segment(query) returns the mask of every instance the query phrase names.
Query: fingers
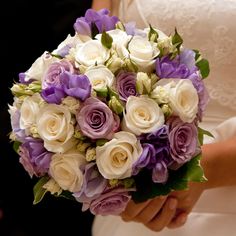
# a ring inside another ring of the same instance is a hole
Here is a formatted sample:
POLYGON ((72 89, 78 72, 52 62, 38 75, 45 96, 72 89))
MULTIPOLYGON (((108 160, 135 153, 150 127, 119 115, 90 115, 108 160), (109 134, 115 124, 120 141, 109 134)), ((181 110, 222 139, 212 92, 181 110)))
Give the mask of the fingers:
POLYGON ((177 217, 173 218, 173 220, 169 223, 167 227, 171 229, 177 228, 182 226, 186 223, 188 215, 189 214, 185 212, 181 212, 183 213, 180 213, 177 217))
POLYGON ((152 220, 147 223, 146 224, 147 227, 152 230, 158 232, 162 230, 168 225, 169 225, 175 214, 177 205, 178 203, 177 199, 173 198, 168 198, 159 214, 155 216, 152 220))

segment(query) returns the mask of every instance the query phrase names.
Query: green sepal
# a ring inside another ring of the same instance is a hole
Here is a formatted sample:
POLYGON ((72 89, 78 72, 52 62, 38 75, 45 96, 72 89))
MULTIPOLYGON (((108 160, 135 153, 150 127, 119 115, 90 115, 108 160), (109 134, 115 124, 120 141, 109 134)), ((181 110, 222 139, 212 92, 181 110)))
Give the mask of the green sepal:
POLYGON ((34 185, 33 191, 34 195, 34 199, 33 204, 35 205, 39 203, 43 198, 45 195, 47 191, 48 190, 42 187, 49 181, 50 177, 46 176, 45 176, 41 178, 40 178, 38 182, 34 185))
POLYGON ((148 35, 148 37, 149 41, 156 42, 157 42, 157 40, 159 36, 158 32, 155 30, 154 29, 151 25, 152 24, 149 24, 149 28, 150 28, 148 35))
POLYGON ((19 148, 21 144, 22 143, 18 141, 14 141, 13 145, 13 149, 17 154, 19 149, 19 148))
POLYGON ((102 45, 107 48, 110 49, 112 46, 113 39, 112 38, 109 34, 104 31, 102 34, 101 41, 102 45))
POLYGON ((99 89, 94 89, 94 90, 96 93, 98 97, 105 97, 105 99, 108 95, 108 89, 106 86, 105 88, 99 89))
POLYGON ((199 127, 198 128, 198 136, 199 144, 202 145, 203 145, 204 135, 206 135, 213 138, 215 137, 208 131, 199 127))
POLYGON ((183 42, 183 39, 182 38, 177 31, 176 27, 175 29, 175 33, 172 38, 172 43, 177 49, 179 53, 180 49, 180 48, 183 42))
POLYGON ((203 58, 204 59, 202 59, 196 63, 196 65, 199 69, 201 73, 203 79, 207 77, 208 77, 209 73, 210 73, 210 69, 208 60, 207 60, 203 58))
POLYGON ((102 146, 110 140, 104 139, 99 139, 97 140, 96 141, 96 146, 102 146))

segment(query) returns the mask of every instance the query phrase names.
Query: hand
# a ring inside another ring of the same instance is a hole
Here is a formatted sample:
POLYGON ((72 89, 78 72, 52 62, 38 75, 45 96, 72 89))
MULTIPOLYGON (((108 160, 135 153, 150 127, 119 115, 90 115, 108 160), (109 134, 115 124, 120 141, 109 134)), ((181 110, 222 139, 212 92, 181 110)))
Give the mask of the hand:
POLYGON ((177 199, 173 197, 163 196, 161 197, 157 197, 153 199, 147 201, 143 203, 139 203, 137 204, 132 201, 132 200, 129 202, 127 207, 125 211, 121 215, 124 221, 134 221, 142 223, 147 227, 152 230, 155 231, 160 231, 170 224, 170 223, 175 215, 176 211, 177 203, 178 205, 177 199))
POLYGON ((196 203, 205 189, 205 185, 202 183, 190 183, 189 186, 188 190, 180 191, 176 191, 170 194, 170 197, 175 198, 178 200, 178 204, 176 214, 175 216, 168 225, 168 228, 176 228, 181 226, 184 225, 187 219, 188 214, 189 214, 196 203))

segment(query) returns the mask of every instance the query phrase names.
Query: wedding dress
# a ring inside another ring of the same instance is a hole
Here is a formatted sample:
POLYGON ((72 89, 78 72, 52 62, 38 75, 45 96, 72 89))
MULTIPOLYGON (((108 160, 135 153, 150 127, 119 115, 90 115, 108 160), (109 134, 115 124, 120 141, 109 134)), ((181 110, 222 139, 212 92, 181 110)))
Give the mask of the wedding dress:
MULTIPOLYGON (((138 28, 148 27, 148 23, 168 34, 173 33, 175 26, 184 40, 184 47, 194 49, 199 49, 203 56, 209 60, 211 70, 210 75, 205 81, 207 87, 211 98, 203 119, 201 126, 214 134, 216 140, 220 140, 228 138, 236 134, 236 24, 236 0, 132 0, 125 0, 120 3, 119 8, 113 9, 113 13, 119 16, 123 22, 135 21, 138 28)), ((141 224, 132 222, 128 223, 123 222, 119 216, 96 216, 93 227, 93 236, 155 236, 196 236, 236 236, 236 187, 225 187, 205 191, 195 206, 185 225, 175 230, 165 229, 158 233, 152 231, 141 224)), ((116 6, 118 1, 113 0, 116 6)))

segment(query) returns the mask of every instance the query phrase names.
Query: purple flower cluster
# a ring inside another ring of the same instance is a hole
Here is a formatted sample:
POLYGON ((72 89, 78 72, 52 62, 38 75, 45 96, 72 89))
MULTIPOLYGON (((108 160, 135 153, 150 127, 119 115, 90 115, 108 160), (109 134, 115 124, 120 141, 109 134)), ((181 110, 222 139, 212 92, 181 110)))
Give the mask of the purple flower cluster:
POLYGON ((86 35, 92 37, 92 31, 95 29, 93 29, 95 26, 99 33, 101 33, 104 31, 108 31, 114 29, 116 24, 119 20, 116 16, 109 16, 109 12, 110 13, 107 9, 102 9, 99 11, 95 11, 91 9, 90 9, 88 10, 87 10, 84 17, 79 17, 76 21, 74 25, 74 27, 75 31, 79 34, 86 35))

